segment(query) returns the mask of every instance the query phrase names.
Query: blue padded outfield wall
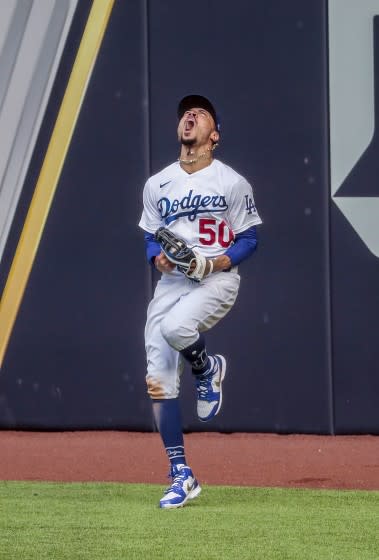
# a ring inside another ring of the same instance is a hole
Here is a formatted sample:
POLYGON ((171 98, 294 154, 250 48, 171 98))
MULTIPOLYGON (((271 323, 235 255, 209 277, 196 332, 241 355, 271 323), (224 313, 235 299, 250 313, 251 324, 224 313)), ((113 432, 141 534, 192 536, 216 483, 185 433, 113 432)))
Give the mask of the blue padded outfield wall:
MULTIPOLYGON (((186 431, 238 431, 292 433, 379 433, 379 149, 378 138, 379 92, 379 0, 363 3, 358 0, 243 0, 194 0, 190 7, 180 0, 116 0, 111 12, 19 308, 0 371, 0 427, 27 429, 121 429, 150 431, 154 429, 149 398, 145 390, 144 322, 156 277, 145 261, 143 236, 137 225, 142 208, 142 190, 147 177, 178 158, 176 104, 187 93, 201 93, 212 98, 221 116, 222 140, 216 155, 254 183, 256 203, 264 221, 257 253, 240 267, 242 279, 239 299, 229 316, 208 334, 208 350, 224 353, 229 362, 222 413, 209 425, 197 422, 194 384, 189 370, 184 373, 181 396, 186 431)), ((4 147, 0 162, 0 288, 4 307, 6 288, 14 279, 11 267, 57 118, 92 5, 90 0, 22 1, 1 5, 5 34, 0 59, 4 70, 0 90, 0 128, 4 147), (23 45, 32 26, 47 24, 32 35, 41 42, 34 50, 23 45), (23 104, 13 93, 23 92, 23 104)), ((4 324, 0 306, 0 331, 4 324)))

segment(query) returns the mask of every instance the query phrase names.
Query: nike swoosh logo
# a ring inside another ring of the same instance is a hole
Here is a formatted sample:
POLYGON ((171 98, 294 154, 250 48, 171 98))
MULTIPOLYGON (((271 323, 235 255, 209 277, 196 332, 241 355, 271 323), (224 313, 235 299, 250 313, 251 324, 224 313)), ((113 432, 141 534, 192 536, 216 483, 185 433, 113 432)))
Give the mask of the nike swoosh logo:
POLYGON ((168 181, 164 183, 160 184, 160 188, 162 188, 168 184, 171 183, 171 180, 168 181))

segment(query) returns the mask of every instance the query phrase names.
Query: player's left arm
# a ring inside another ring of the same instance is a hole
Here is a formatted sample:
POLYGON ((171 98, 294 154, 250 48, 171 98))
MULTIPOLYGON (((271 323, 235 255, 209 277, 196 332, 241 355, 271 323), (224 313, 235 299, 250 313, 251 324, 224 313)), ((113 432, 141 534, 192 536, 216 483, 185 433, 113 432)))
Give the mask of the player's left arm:
POLYGON ((231 267, 239 264, 251 256, 256 250, 258 243, 257 230, 256 226, 262 222, 255 205, 252 186, 242 177, 231 189, 229 200, 228 217, 228 222, 235 233, 234 243, 221 255, 213 260, 214 271, 226 270, 231 267))
POLYGON ((258 243, 257 230, 256 226, 253 226, 235 236, 234 244, 226 250, 224 254, 213 259, 213 271, 215 272, 228 269, 239 264, 251 256, 256 250, 258 243))

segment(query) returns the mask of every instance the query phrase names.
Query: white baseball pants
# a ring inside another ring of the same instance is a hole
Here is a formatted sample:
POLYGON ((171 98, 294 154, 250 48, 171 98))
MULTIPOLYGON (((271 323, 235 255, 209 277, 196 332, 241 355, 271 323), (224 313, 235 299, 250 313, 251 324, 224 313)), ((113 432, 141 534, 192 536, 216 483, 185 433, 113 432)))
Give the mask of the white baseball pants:
POLYGON ((177 271, 167 274, 163 274, 157 284, 153 298, 148 307, 145 334, 145 342, 147 361, 147 374, 146 379, 149 395, 154 399, 175 398, 179 395, 180 377, 184 367, 184 360, 179 351, 191 345, 198 339, 199 333, 210 329, 229 312, 237 298, 240 282, 238 271, 236 266, 229 272, 220 272, 212 274, 200 283, 193 282, 177 271))

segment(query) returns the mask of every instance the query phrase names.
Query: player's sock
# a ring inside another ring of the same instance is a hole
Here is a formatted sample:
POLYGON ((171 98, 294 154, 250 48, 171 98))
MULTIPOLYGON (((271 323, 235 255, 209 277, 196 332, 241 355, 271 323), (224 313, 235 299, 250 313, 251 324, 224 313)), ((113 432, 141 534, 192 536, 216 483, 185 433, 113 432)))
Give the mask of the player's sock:
POLYGON ((211 362, 207 354, 205 344, 205 340, 204 335, 200 333, 199 337, 195 343, 184 349, 180 352, 182 355, 191 365, 193 373, 197 376, 201 376, 207 373, 211 368, 211 362))
POLYGON ((169 460, 171 465, 182 464, 186 464, 184 448, 184 440, 183 436, 181 415, 179 399, 153 399, 153 410, 154 418, 165 448, 169 460))

